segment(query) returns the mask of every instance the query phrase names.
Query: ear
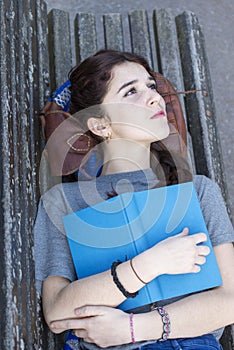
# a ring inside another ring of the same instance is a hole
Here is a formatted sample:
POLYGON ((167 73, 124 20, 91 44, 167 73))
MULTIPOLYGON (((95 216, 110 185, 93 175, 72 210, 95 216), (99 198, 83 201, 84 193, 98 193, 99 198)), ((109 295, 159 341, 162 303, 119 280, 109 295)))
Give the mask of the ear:
POLYGON ((94 134, 101 137, 105 137, 108 132, 109 128, 105 119, 103 118, 96 118, 92 117, 88 119, 87 124, 88 129, 94 134))

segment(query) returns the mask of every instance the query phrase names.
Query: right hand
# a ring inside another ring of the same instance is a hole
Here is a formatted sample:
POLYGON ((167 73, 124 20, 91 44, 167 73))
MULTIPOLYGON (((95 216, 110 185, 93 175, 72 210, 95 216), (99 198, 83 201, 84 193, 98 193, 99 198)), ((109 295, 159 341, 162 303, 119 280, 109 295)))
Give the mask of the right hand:
POLYGON ((189 232, 188 228, 184 228, 182 233, 166 239, 162 241, 155 245, 152 249, 153 251, 154 261, 161 274, 170 274, 195 273, 199 272, 202 268, 198 265, 203 265, 206 261, 206 257, 210 252, 210 248, 205 245, 198 245, 198 244, 206 241, 207 237, 205 233, 199 233, 188 236, 188 232, 189 232))

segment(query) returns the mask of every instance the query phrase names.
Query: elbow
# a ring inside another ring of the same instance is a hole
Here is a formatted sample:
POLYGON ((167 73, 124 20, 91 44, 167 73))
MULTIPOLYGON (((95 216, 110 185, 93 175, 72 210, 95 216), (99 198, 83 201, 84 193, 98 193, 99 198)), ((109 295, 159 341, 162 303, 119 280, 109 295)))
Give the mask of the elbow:
POLYGON ((52 323, 57 320, 56 319, 53 314, 54 313, 50 311, 48 307, 47 308, 43 308, 43 313, 45 321, 47 325, 51 332, 55 333, 56 334, 63 332, 61 330, 53 329, 52 324, 52 323))
POLYGON ((55 318, 54 315, 48 312, 44 312, 44 317, 47 325, 51 332, 55 334, 59 334, 65 331, 66 329, 55 328, 52 326, 54 321, 55 321, 59 320, 55 318))
POLYGON ((43 313, 45 321, 49 328, 53 333, 60 333, 65 330, 56 329, 56 330, 51 327, 52 323, 55 321, 68 318, 70 317, 70 315, 66 307, 65 308, 65 303, 61 295, 69 283, 68 281, 62 278, 58 277, 50 277, 43 282, 42 297, 42 303, 43 313))
POLYGON ((53 322, 58 320, 61 319, 61 315, 59 316, 56 306, 56 297, 55 300, 52 301, 52 300, 49 301, 45 299, 42 299, 43 303, 43 314, 45 321, 51 332, 55 333, 56 334, 61 333, 65 330, 61 329, 54 329, 52 326, 53 322))

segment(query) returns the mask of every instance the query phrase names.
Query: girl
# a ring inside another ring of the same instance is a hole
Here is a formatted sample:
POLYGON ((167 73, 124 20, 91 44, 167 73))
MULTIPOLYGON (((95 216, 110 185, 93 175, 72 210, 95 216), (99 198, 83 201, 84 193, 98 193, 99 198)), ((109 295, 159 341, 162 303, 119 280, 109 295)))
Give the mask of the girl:
MULTIPOLYGON (((193 180, 213 246, 223 282, 221 287, 157 303, 157 307, 148 305, 130 314, 115 308, 129 296, 133 296, 148 282, 160 275, 165 274, 198 273, 205 262, 210 251, 206 244, 200 245, 206 241, 206 235, 202 232, 189 236, 187 227, 179 234, 161 242, 132 259, 115 265, 102 273, 81 279, 77 279, 62 222, 63 216, 104 200, 114 194, 132 191, 141 191, 159 186, 161 178, 151 169, 150 156, 150 146, 152 142, 163 140, 170 134, 164 98, 157 92, 157 87, 150 68, 143 58, 135 54, 106 50, 102 50, 73 69, 70 75, 71 87, 71 113, 79 112, 95 105, 100 112, 95 115, 95 108, 92 109, 92 115, 83 113, 81 123, 99 143, 103 157, 103 163, 97 178, 57 185, 47 192, 40 201, 35 228, 35 254, 37 289, 42 293, 43 309, 46 322, 54 333, 60 333, 70 329, 74 330, 67 340, 67 349, 73 349, 117 346, 126 348, 161 349, 198 349, 221 348, 218 342, 224 326, 234 322, 234 281, 233 277, 234 265, 233 243, 234 234, 218 186, 204 176, 194 176, 193 180)), ((183 171, 179 180, 174 168, 167 165, 164 179, 167 185, 190 180, 187 171, 183 171)), ((156 165, 164 166, 165 156, 164 159, 154 158, 156 165)))

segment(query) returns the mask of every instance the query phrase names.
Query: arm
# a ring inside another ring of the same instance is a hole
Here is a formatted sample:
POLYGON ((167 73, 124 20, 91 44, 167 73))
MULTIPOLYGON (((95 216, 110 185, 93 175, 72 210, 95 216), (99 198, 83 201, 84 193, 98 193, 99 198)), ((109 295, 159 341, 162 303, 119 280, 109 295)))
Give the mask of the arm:
MULTIPOLYGON (((233 276, 234 266, 234 251, 232 243, 225 243, 214 248, 217 260, 223 280, 223 285, 217 288, 192 295, 167 306, 166 309, 170 315, 171 325, 171 331, 170 338, 193 337, 208 333, 214 330, 234 322, 234 280, 233 276)), ((121 311, 103 307, 90 307, 80 308, 77 319, 59 321, 52 324, 51 327, 56 332, 62 329, 77 329, 76 334, 81 337, 102 347, 123 344, 131 342, 129 326, 129 315, 121 311)), ((155 310, 144 314, 138 314, 134 315, 134 329, 136 341, 159 339, 162 334, 162 323, 161 318, 155 310)))
MULTIPOLYGON (((126 299, 114 283, 109 269, 102 273, 72 282, 64 278, 56 276, 47 278, 43 283, 43 292, 42 292, 44 316, 49 326, 52 321, 61 319, 76 318, 74 311, 77 307, 88 305, 102 305, 115 307, 126 299)), ((206 235, 202 233, 190 236, 188 236, 188 230, 184 230, 181 234, 167 239, 133 258, 134 266, 143 280, 148 282, 159 275, 165 273, 180 273, 199 272, 201 268, 195 264, 201 264, 205 262, 205 257, 209 252, 208 246, 197 246, 197 244, 206 240, 206 235)), ((138 279, 132 270, 128 260, 117 267, 117 274, 121 283, 122 283, 127 291, 134 292, 142 288, 144 284, 138 279)))

